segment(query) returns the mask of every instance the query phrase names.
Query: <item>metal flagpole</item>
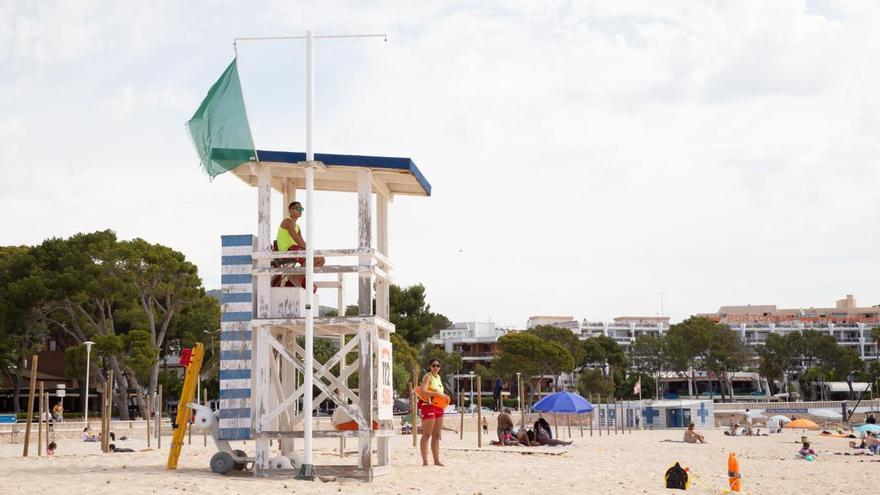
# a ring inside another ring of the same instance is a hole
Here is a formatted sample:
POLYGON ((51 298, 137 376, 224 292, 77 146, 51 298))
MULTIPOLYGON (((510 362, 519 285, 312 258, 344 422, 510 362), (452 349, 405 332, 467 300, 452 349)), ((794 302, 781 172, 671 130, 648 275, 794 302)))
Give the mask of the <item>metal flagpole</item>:
POLYGON ((310 29, 306 34, 306 193, 306 277, 305 286, 306 290, 305 341, 304 411, 305 415, 304 426, 304 452, 303 463, 297 478, 310 480, 315 478, 312 457, 312 425, 313 403, 313 343, 314 339, 313 320, 313 289, 314 263, 313 242, 314 236, 313 211, 314 168, 313 137, 314 83, 314 43, 313 34, 310 29))

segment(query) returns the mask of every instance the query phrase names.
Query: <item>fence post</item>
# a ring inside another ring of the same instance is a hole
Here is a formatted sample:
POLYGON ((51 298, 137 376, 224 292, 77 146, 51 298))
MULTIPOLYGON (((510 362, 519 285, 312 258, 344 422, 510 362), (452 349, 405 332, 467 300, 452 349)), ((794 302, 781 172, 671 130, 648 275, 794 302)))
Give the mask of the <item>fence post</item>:
POLYGON ((481 424, 482 420, 481 393, 481 380, 478 376, 477 383, 477 430, 478 448, 481 448, 482 444, 482 428, 481 424))
POLYGON ((23 457, 28 457, 30 437, 33 415, 34 404, 33 403, 35 393, 38 364, 38 355, 32 355, 30 372, 31 372, 29 392, 28 410, 26 420, 26 427, 23 453, 23 457))

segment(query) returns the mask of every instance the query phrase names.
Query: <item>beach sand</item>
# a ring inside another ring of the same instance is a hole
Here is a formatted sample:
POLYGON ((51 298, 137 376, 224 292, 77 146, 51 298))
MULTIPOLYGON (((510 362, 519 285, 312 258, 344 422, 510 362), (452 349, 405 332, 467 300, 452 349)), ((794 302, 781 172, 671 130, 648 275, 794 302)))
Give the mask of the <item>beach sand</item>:
MULTIPOLYGON (((446 467, 423 467, 409 435, 393 437, 393 473, 370 484, 349 480, 326 482, 303 482, 288 478, 254 479, 250 473, 222 476, 210 472, 209 460, 215 451, 210 440, 205 448, 200 434, 193 435, 193 445, 184 445, 177 472, 164 469, 171 437, 163 438, 163 449, 129 454, 100 454, 99 445, 61 438, 55 458, 36 457, 36 444, 32 444, 30 458, 22 458, 22 444, 0 444, 0 494, 157 494, 174 493, 200 494, 349 493, 450 494, 501 493, 511 494, 646 493, 672 493, 663 487, 663 472, 677 460, 698 477, 688 492, 718 494, 727 488, 727 453, 737 452, 743 477, 743 494, 810 494, 855 493, 869 491, 875 474, 880 473, 880 457, 830 455, 848 450, 846 439, 822 438, 815 432, 805 433, 821 456, 813 462, 795 459, 802 431, 789 431, 766 437, 725 437, 721 428, 703 431, 709 443, 704 445, 661 442, 681 439, 681 430, 638 431, 624 434, 580 437, 575 430, 573 446, 562 448, 502 448, 485 446, 477 451, 475 432, 469 431, 461 441, 456 433, 444 432, 442 457, 446 467)), ((339 463, 338 440, 316 440, 315 464, 339 463)), ((139 449, 147 448, 143 438, 117 442, 118 446, 139 449)), ((349 440, 349 462, 353 462, 356 442, 349 440)), ((253 441, 242 447, 252 455, 253 441)))

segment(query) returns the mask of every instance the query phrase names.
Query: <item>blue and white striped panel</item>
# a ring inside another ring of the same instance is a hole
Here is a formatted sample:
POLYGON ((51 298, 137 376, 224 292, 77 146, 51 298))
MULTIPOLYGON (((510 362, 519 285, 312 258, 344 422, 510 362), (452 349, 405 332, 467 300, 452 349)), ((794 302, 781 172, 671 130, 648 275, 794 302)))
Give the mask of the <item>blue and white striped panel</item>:
POLYGON ((253 281, 252 277, 254 242, 254 235, 230 235, 221 237, 222 252, 221 263, 221 334, 220 351, 221 355, 220 368, 220 437, 224 440, 242 440, 251 438, 251 413, 250 400, 252 388, 251 374, 252 334, 250 323, 253 313, 253 281))

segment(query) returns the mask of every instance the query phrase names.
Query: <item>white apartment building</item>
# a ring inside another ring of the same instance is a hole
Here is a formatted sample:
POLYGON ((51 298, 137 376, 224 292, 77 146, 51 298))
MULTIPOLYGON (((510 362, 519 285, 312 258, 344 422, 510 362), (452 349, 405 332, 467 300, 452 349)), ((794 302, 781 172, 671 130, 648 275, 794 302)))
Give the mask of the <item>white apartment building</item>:
MULTIPOLYGON (((453 375, 453 387, 458 390, 460 386, 470 392, 471 381, 476 379, 471 376, 470 372, 475 370, 477 364, 489 368, 497 352, 497 340, 512 330, 497 327, 494 322, 457 322, 451 327, 440 331, 437 335, 428 339, 428 344, 443 348, 446 353, 458 352, 462 357, 463 365, 461 373, 453 375)), ((483 382, 483 394, 491 396, 492 390, 492 385, 488 380, 483 382)))
POLYGON ((580 339, 582 340, 593 337, 602 336, 612 337, 623 349, 627 353, 638 335, 652 335, 657 336, 665 334, 669 327, 669 317, 627 316, 615 317, 612 322, 592 322, 584 320, 581 325, 580 339))

